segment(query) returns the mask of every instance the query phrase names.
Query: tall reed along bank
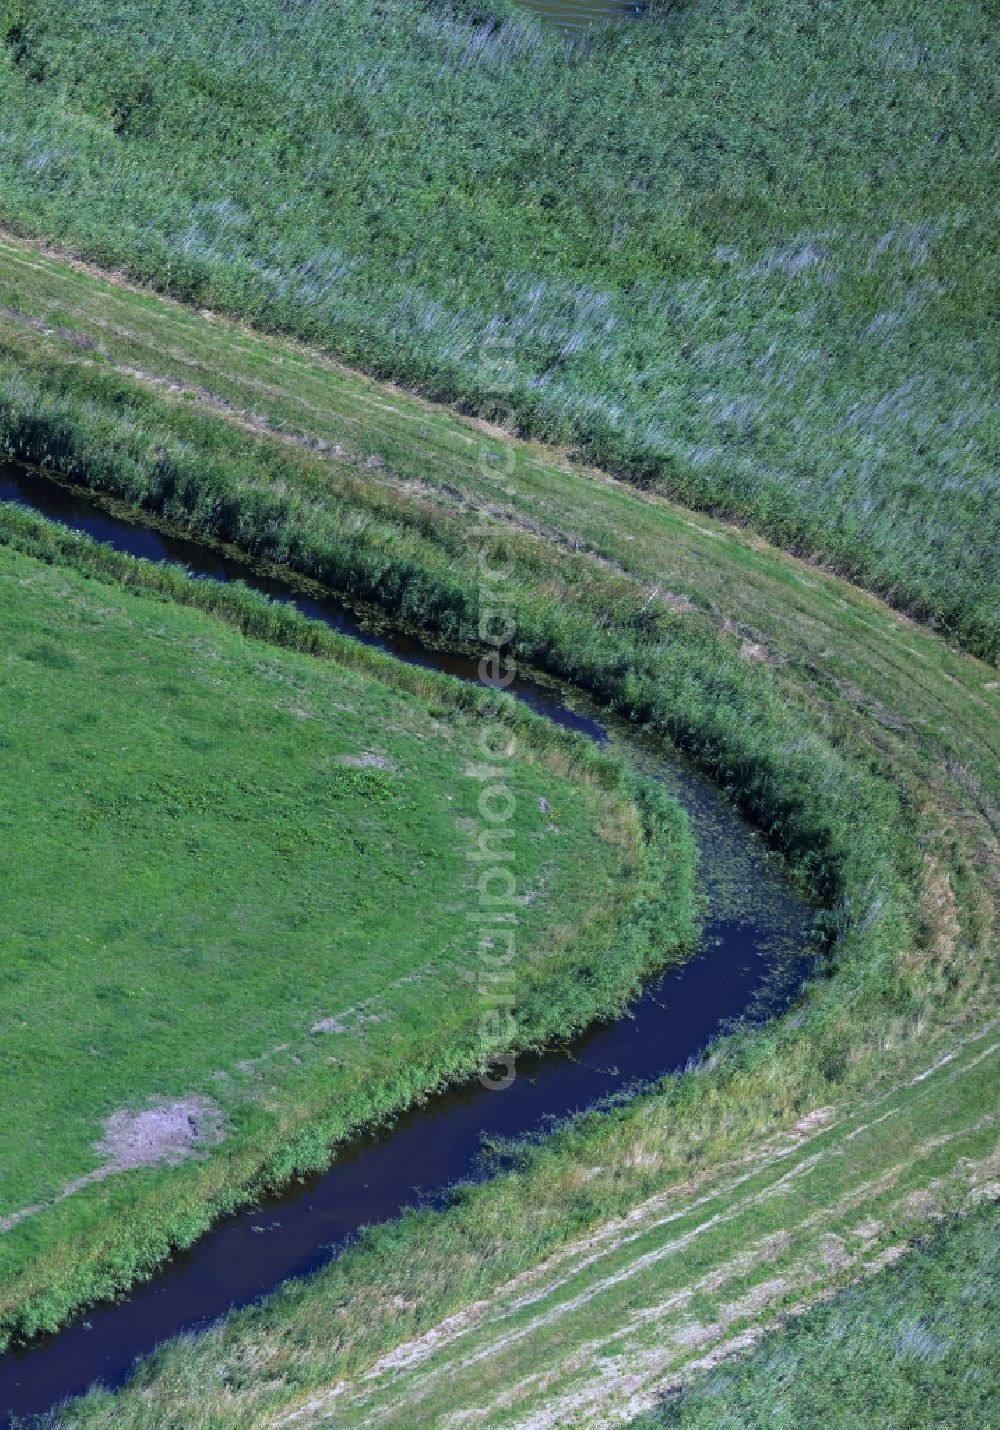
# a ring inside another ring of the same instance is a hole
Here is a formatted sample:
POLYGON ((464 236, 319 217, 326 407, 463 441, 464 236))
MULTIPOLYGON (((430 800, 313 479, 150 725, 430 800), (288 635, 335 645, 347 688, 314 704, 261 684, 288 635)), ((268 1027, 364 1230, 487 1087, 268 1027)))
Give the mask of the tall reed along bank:
MULTIPOLYGON (((6 857, 7 1180, 3 1234, 7 1331, 49 1325, 78 1301, 117 1290, 225 1211, 330 1160, 330 1148, 511 1051, 499 1034, 484 1042, 471 913, 479 874, 467 847, 481 788, 468 772, 482 763, 483 695, 360 646, 241 588, 215 590, 185 575, 125 563, 117 583, 106 552, 65 536, 60 561, 51 565, 53 530, 5 507, 5 627, 12 666, 3 746, 11 840, 6 857), (46 731, 30 737, 19 709, 46 708, 46 731)), ((692 842, 675 801, 570 735, 505 701, 498 726, 519 748, 509 787, 522 808, 505 865, 518 881, 517 1045, 522 1051, 618 1011, 648 976, 693 944, 692 842)))
POLYGON ((750 523, 788 548, 826 560, 917 616, 934 618, 979 654, 997 653, 997 589, 990 512, 995 503, 996 346, 989 338, 996 277, 993 210, 997 68, 994 15, 980 0, 872 6, 863 0, 701 0, 568 39, 534 16, 495 0, 442 4, 357 0, 332 5, 84 0, 71 6, 8 0, 0 80, 5 140, 0 160, 0 217, 24 233, 47 237, 190 301, 316 342, 343 359, 576 449, 644 486, 750 523), (482 351, 502 343, 510 367, 499 392, 482 351))

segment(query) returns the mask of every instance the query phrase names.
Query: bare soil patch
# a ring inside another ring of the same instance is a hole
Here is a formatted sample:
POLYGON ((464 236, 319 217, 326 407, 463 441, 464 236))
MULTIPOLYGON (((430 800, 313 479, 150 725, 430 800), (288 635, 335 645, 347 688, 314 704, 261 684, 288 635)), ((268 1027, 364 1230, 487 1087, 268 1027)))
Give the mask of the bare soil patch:
POLYGON ((110 1115, 105 1124, 105 1134, 95 1149, 106 1158, 103 1175, 162 1164, 176 1165, 201 1151, 218 1144, 223 1138, 221 1110, 210 1099, 191 1097, 173 1102, 160 1101, 138 1113, 122 1110, 110 1115))
MULTIPOLYGON (((224 1139, 222 1110, 209 1098, 193 1096, 171 1102, 160 1098, 139 1112, 120 1109, 105 1119, 103 1137, 94 1144, 95 1151, 105 1159, 98 1168, 66 1184, 52 1200, 52 1204, 60 1202, 89 1185, 126 1171, 162 1165, 175 1166, 191 1157, 202 1154, 224 1139)), ((0 1233, 7 1232, 22 1221, 44 1209, 46 1204, 37 1203, 0 1218, 0 1233)))

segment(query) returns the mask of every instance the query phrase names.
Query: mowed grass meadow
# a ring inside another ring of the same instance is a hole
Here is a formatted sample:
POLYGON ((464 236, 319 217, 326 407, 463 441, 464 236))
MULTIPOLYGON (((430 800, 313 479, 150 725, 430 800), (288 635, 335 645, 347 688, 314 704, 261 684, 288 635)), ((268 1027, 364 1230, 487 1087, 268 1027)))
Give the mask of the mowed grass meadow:
POLYGON ((707 0, 568 42, 505 0, 209 3, 82 0, 69 6, 9 0, 0 32, 0 219, 196 301, 313 340, 347 360, 575 449, 688 504, 736 515, 792 549, 828 561, 987 655, 997 653, 996 398, 995 96, 998 76, 995 6, 976 0, 934 6, 919 0, 707 0))
MULTIPOLYGON (((7 507, 0 563, 0 624, 4 632, 0 712, 2 940, 0 1039, 0 1328, 48 1326, 86 1296, 115 1288, 263 1184, 328 1160, 328 1144, 476 1066, 483 1056, 475 929, 479 782, 466 774, 479 759, 478 696, 321 632, 316 656, 249 639, 230 622, 181 604, 210 600, 281 623, 281 612, 260 598, 110 555, 127 571, 146 570, 152 590, 127 592, 120 584, 15 549, 17 533, 53 529, 7 507), (198 1134, 131 1166, 127 1119, 171 1108, 191 1115, 198 1134)), ((569 1028, 632 990, 640 973, 691 937, 691 846, 677 807, 659 795, 654 835, 612 762, 524 713, 506 713, 519 742, 511 769, 513 870, 517 881, 523 1043, 569 1028), (648 923, 628 924, 636 901, 648 923)), ((91 542, 72 536, 67 547, 97 553, 91 542)))
POLYGON ((693 1376, 681 1393, 665 1401, 662 1409, 633 1422, 633 1430, 736 1430, 765 1423, 779 1430, 806 1425, 849 1426, 877 1425, 882 1430, 934 1430, 954 1426, 985 1427, 1000 1422, 1000 1387, 996 1374, 996 1325, 1000 1310, 1000 1216, 994 1203, 939 1228, 889 1271, 836 1296, 767 1338, 753 1353, 732 1364, 693 1376))

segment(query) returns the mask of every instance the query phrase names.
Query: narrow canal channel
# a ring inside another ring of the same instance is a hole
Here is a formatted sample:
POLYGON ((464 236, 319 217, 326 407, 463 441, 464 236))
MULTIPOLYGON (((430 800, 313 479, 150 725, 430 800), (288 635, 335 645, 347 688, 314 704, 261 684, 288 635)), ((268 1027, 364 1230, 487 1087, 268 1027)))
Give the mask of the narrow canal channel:
MULTIPOLYGON (((700 943, 688 962, 654 979, 624 1017, 597 1026, 543 1055, 519 1060, 515 1084, 500 1094, 475 1083, 454 1088, 400 1117, 392 1127, 343 1146, 329 1170, 284 1189, 251 1209, 229 1217, 121 1301, 94 1307, 57 1334, 40 1338, 0 1357, 0 1416, 39 1414, 97 1381, 113 1388, 126 1380, 136 1360, 169 1337, 198 1327, 275 1289, 284 1280, 313 1272, 342 1250, 361 1226, 388 1220, 416 1204, 444 1205, 456 1181, 489 1174, 482 1157, 483 1138, 517 1138, 542 1132, 555 1121, 680 1068, 737 1018, 763 1019, 787 1007, 813 966, 807 943, 813 913, 791 888, 778 861, 720 792, 678 755, 641 739, 588 704, 582 693, 526 676, 512 689, 536 711, 624 754, 648 775, 662 780, 686 808, 699 845, 705 916, 700 943)), ((180 564, 202 579, 243 581, 356 639, 378 646, 400 659, 475 680, 475 660, 437 651, 387 626, 382 618, 315 588, 302 588, 178 535, 170 535, 32 469, 0 464, 0 501, 16 502, 131 555, 180 564)))

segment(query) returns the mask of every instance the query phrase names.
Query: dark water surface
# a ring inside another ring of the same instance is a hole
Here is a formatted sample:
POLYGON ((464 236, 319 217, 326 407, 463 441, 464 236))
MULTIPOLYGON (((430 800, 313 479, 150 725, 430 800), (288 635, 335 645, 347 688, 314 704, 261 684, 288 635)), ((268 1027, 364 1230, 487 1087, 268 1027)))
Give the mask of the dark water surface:
MULTIPOLYGON (((160 1342, 262 1297, 289 1277, 305 1275, 326 1263, 362 1225, 381 1222, 420 1202, 443 1203, 451 1183, 482 1173, 481 1139, 526 1136, 597 1101, 681 1067, 734 1019, 767 1017, 788 1005, 813 963, 805 948, 812 914, 787 883, 779 863, 721 793, 679 757, 632 734, 588 704, 581 693, 524 676, 512 690, 546 717, 617 749, 675 793, 690 817, 700 848, 700 881, 706 912, 700 944, 689 961, 651 981, 640 1000, 621 1019, 598 1026, 546 1054, 519 1060, 515 1084, 502 1092, 489 1092, 476 1082, 446 1092, 399 1118, 391 1128, 345 1145, 330 1169, 286 1188, 252 1209, 228 1217, 120 1302, 97 1306, 60 1331, 0 1357, 0 1416, 37 1414, 97 1381, 112 1387, 123 1383, 138 1356, 148 1353, 160 1342)), ((242 580, 344 633, 412 662, 475 680, 474 659, 437 652, 412 637, 389 631, 376 613, 348 605, 329 593, 304 592, 235 558, 107 511, 96 499, 24 467, 0 464, 0 500, 16 501, 132 555, 178 563, 205 579, 242 580)))

